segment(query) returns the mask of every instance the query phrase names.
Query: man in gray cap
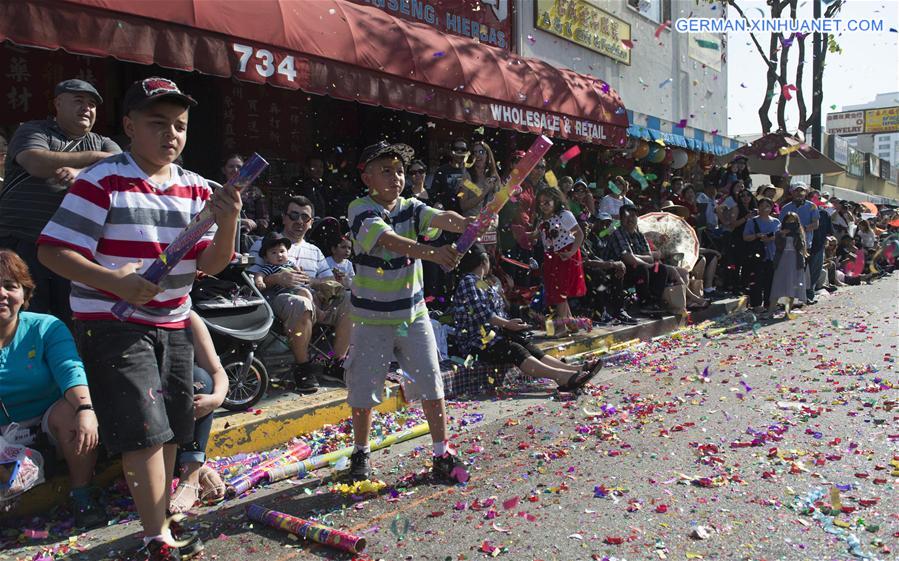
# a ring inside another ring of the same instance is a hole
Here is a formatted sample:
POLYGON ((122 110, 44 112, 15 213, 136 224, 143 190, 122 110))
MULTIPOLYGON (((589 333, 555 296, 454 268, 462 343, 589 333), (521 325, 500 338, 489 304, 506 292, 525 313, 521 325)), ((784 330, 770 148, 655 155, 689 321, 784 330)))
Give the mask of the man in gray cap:
POLYGON ((55 118, 26 122, 18 128, 9 143, 5 163, 5 182, 0 197, 0 246, 15 251, 26 263, 37 286, 30 304, 30 311, 52 314, 71 324, 71 313, 69 305, 69 281, 54 274, 37 261, 35 243, 41 231, 56 211, 69 187, 81 170, 104 158, 121 152, 120 147, 109 138, 90 132, 95 123, 97 106, 104 101, 93 85, 82 80, 70 79, 57 84, 54 91, 55 118))

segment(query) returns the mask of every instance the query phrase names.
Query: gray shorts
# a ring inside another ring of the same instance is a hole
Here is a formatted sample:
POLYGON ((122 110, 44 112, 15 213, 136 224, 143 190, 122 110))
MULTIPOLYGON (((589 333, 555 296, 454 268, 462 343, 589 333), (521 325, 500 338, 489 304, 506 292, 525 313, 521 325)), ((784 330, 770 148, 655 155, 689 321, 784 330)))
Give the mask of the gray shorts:
POLYGON ((310 312, 313 318, 313 322, 332 326, 336 326, 341 316, 348 312, 349 298, 344 294, 331 303, 327 308, 322 308, 314 300, 302 295, 287 292, 283 292, 269 298, 269 303, 275 315, 279 319, 291 330, 296 326, 306 312, 310 312))
POLYGON ((445 395, 433 329, 429 318, 425 316, 409 324, 398 326, 367 325, 354 323, 350 340, 349 355, 344 365, 348 392, 347 404, 354 408, 372 408, 382 402, 385 380, 391 363, 395 358, 403 371, 405 396, 409 401, 442 399, 445 395))

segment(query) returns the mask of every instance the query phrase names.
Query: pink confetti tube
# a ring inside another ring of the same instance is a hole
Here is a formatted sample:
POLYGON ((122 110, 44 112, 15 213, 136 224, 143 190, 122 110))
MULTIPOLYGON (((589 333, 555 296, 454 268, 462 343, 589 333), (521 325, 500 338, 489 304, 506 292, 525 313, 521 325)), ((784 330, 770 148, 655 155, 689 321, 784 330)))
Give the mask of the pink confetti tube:
POLYGON ((272 471, 287 465, 291 465, 296 462, 303 461, 311 455, 311 449, 306 442, 298 442, 288 450, 274 458, 265 461, 254 467, 250 472, 237 477, 227 482, 226 487, 226 492, 229 497, 239 496, 265 480, 270 480, 269 475, 272 471))
POLYGON ((481 210, 479 214, 460 237, 455 244, 456 249, 463 254, 468 250, 487 229, 514 192, 549 150, 553 144, 546 136, 540 135, 534 142, 525 155, 515 166, 512 171, 509 179, 502 188, 495 194, 493 199, 481 210))
MULTIPOLYGON (((214 224, 215 220, 211 206, 207 204, 179 234, 173 242, 168 245, 164 251, 149 267, 141 276, 145 279, 157 285, 165 277, 214 224)), ((237 176, 226 184, 241 190, 252 184, 270 164, 255 152, 240 169, 237 176)), ((125 321, 135 312, 135 307, 129 303, 121 300, 114 305, 112 312, 120 321, 125 321)))
POLYGON ((354 554, 362 553, 366 546, 366 539, 308 520, 296 517, 282 512, 271 510, 255 504, 250 504, 247 508, 247 514, 250 519, 264 524, 273 528, 285 531, 298 536, 304 539, 354 554))

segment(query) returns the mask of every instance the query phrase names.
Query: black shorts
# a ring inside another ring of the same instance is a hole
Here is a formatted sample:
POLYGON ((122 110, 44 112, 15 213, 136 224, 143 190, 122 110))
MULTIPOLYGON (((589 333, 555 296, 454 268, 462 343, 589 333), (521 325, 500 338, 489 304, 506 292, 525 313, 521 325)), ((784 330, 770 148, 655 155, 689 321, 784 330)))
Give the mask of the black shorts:
POLYGON ((478 360, 492 364, 513 364, 518 367, 527 359, 532 357, 541 360, 545 355, 545 353, 525 339, 504 333, 501 339, 498 340, 488 347, 478 352, 478 360))
POLYGON ((101 442, 110 453, 134 451, 166 443, 187 444, 193 440, 194 423, 193 408, 193 344, 186 329, 167 329, 120 321, 75 321, 75 329, 77 346, 83 360, 94 407, 98 419, 101 442))

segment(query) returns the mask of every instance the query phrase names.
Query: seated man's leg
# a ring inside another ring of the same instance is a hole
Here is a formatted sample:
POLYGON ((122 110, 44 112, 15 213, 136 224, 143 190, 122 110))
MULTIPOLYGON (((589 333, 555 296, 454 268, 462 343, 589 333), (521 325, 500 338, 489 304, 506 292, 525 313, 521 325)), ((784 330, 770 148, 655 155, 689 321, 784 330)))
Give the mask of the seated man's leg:
POLYGON ((301 393, 314 393, 318 387, 314 367, 310 359, 308 350, 312 335, 313 323, 315 308, 312 299, 295 294, 286 293, 276 295, 270 302, 275 315, 284 323, 284 328, 288 338, 288 343, 295 359, 293 373, 297 391, 301 393))

